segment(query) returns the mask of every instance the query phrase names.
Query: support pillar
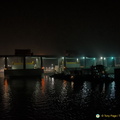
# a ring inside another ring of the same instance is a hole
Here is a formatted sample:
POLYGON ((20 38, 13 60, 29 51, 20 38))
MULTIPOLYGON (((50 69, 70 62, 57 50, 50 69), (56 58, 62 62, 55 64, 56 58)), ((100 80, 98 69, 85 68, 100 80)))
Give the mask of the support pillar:
POLYGON ((41 68, 41 63, 40 65, 41 61, 40 63, 41 59, 42 58, 38 57, 38 65, 39 67, 37 68, 41 68))
POLYGON ((93 63, 93 67, 94 66, 98 65, 96 63, 96 58, 92 61, 94 61, 93 63))
POLYGON ((111 66, 115 67, 115 60, 114 57, 112 63, 113 61, 113 65, 111 66))
POLYGON ((7 61, 7 57, 5 57, 5 68, 9 67, 8 66, 7 61))
POLYGON ((66 69, 66 57, 64 57, 64 66, 66 69))
POLYGON ((85 69, 86 67, 86 56, 85 58, 85 69))
POLYGON ((43 60, 41 56, 40 60, 41 58, 41 69, 43 66, 43 60))
POLYGON ((105 62, 103 58, 103 67, 105 64, 105 62))
POLYGON ((26 69, 26 57, 24 55, 23 60, 23 69, 26 69))
POLYGON ((60 68, 61 70, 60 59, 59 57, 58 60, 58 71, 56 71, 60 73, 61 72, 60 68))

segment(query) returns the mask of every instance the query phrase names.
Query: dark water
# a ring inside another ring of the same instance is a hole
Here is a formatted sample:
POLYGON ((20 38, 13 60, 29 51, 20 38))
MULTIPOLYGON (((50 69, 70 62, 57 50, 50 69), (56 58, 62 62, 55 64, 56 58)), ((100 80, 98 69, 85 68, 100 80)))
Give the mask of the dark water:
MULTIPOLYGON (((59 80, 51 78, 47 77, 49 76, 44 76, 44 78, 40 79, 32 79, 28 78, 20 79, 13 79, 9 80, 5 79, 5 81, 1 76, 0 79, 0 120, 25 120, 23 119, 30 120, 80 120, 85 119, 90 120, 91 118, 99 119, 97 118, 96 118, 96 114, 104 114, 108 115, 113 114, 115 115, 120 114, 120 96, 119 83, 114 82, 108 83, 94 84, 86 81, 82 83, 78 83, 70 82, 63 80, 59 80)), ((109 118, 104 117, 102 118, 98 118, 104 120, 109 118)))

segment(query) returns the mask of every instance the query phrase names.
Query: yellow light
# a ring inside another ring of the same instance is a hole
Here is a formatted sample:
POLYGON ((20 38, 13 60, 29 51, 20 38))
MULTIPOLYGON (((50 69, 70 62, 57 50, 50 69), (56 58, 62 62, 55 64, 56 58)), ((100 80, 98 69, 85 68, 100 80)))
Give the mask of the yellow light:
POLYGON ((71 79, 75 78, 73 77, 75 76, 71 76, 71 79))
POLYGON ((44 67, 41 68, 44 69, 44 67))
POLYGON ((4 70, 7 70, 7 68, 4 68, 4 70))

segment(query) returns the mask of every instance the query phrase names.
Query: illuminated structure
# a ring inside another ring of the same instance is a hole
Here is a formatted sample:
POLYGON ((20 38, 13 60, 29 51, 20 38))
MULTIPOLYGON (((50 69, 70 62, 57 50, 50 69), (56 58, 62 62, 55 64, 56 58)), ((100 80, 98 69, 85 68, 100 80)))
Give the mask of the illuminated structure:
POLYGON ((15 51, 15 55, 1 55, 0 58, 0 68, 3 68, 4 70, 4 74, 6 75, 15 76, 13 75, 19 76, 23 75, 29 76, 40 75, 44 72, 56 72, 54 71, 60 72, 64 71, 66 69, 88 69, 92 66, 99 65, 103 65, 106 67, 106 71, 109 73, 114 73, 114 69, 116 68, 120 68, 120 57, 88 57, 84 56, 78 57, 70 57, 62 56, 64 57, 58 56, 37 55, 33 55, 29 49, 25 50, 17 50, 15 51))

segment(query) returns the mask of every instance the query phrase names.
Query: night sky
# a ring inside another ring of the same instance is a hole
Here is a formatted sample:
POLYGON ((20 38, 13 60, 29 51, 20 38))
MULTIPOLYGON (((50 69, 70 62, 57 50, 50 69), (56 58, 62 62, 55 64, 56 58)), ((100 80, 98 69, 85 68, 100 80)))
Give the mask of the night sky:
POLYGON ((78 51, 80 55, 85 55, 87 56, 92 55, 120 56, 120 41, 120 8, 118 3, 114 0, 111 2, 110 0, 108 3, 100 1, 100 3, 86 2, 84 0, 81 2, 52 2, 23 2, 10 2, 3 0, 7 2, 0 2, 0 55, 7 54, 14 54, 14 49, 31 49, 34 54, 38 54, 57 55, 63 55, 65 52, 65 50, 71 50, 78 51))

